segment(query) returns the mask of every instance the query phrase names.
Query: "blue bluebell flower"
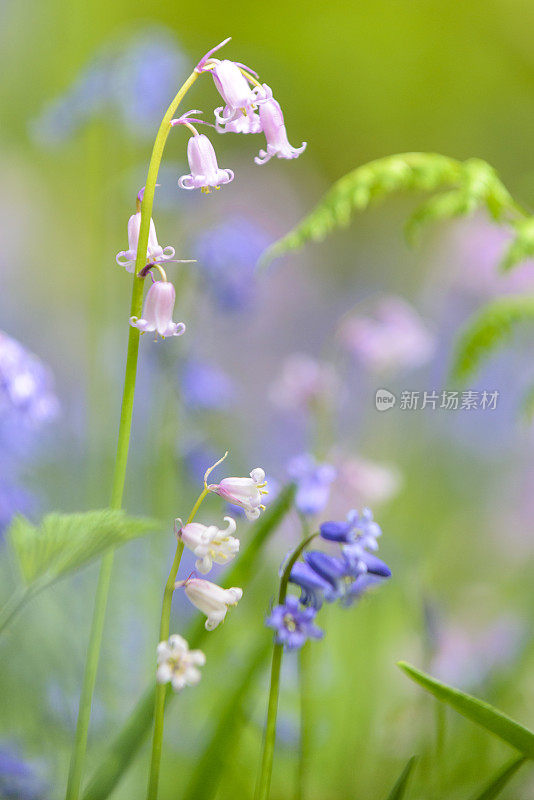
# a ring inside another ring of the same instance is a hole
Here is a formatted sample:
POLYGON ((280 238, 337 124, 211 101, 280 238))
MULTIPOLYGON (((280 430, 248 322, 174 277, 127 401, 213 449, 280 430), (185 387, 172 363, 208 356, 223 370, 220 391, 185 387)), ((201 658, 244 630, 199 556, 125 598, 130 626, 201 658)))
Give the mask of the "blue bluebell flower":
POLYGON ((331 601, 343 597, 347 592, 356 578, 365 573, 365 569, 364 565, 357 562, 353 562, 343 556, 341 557, 332 556, 326 553, 319 551, 310 551, 304 554, 305 563, 324 580, 331 586, 331 593, 328 599, 331 601))
POLYGON ((344 596, 341 600, 342 605, 349 606, 362 597, 368 589, 383 582, 385 578, 371 574, 365 573, 358 576, 352 584, 348 588, 344 596))
POLYGON ((264 230, 251 220, 242 216, 235 216, 202 234, 195 244, 194 253, 207 280, 208 287, 218 307, 225 312, 246 311, 253 304, 256 293, 255 266, 261 254, 270 242, 264 230))
POLYGON ((315 625, 314 620, 317 612, 313 607, 301 608, 297 597, 289 596, 284 604, 275 606, 266 620, 266 626, 275 630, 275 638, 277 643, 282 644, 289 650, 298 649, 304 645, 308 638, 321 639, 325 633, 315 625))
POLYGON ((232 405, 236 395, 234 385, 230 377, 216 365, 203 361, 190 359, 186 362, 182 369, 180 379, 181 395, 186 406, 193 410, 215 411, 228 409, 232 405))
POLYGON ((346 544, 353 543, 357 541, 364 547, 374 550, 378 549, 378 545, 376 539, 382 535, 381 527, 373 520, 372 510, 364 508, 361 515, 355 510, 351 510, 347 516, 347 520, 342 522, 334 521, 328 521, 321 524, 320 529, 321 537, 327 540, 334 541, 346 544))
POLYGON ((329 601, 335 599, 336 595, 332 585, 327 581, 306 563, 298 560, 293 566, 289 578, 290 582, 300 587, 301 589, 300 603, 305 606, 311 606, 317 610, 321 609, 324 599, 329 601))
POLYGON ((29 763, 21 758, 17 751, 12 747, 0 743, 0 797, 4 800, 44 800, 46 788, 43 781, 29 763))
POLYGON ((292 459, 287 467, 289 477, 297 483, 297 489, 295 500, 296 508, 304 515, 314 515, 323 510, 328 502, 330 495, 331 485, 336 477, 336 470, 332 465, 325 463, 317 463, 310 454, 303 454, 292 459))

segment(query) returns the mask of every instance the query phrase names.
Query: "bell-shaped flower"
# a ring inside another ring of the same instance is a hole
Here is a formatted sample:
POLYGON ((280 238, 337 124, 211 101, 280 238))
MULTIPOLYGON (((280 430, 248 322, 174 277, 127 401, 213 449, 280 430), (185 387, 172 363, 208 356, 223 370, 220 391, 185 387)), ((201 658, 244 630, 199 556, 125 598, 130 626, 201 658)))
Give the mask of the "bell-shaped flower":
POLYGON ((200 682, 201 674, 198 668, 206 663, 205 654, 199 650, 190 650, 187 641, 182 637, 176 634, 171 636, 168 641, 161 642, 157 648, 157 665, 156 679, 158 683, 171 683, 174 690, 180 692, 186 685, 193 686, 200 682))
POLYGON ((273 157, 288 159, 296 158, 306 149, 307 143, 303 142, 301 146, 296 148, 291 145, 288 140, 283 114, 279 103, 273 98, 267 100, 259 105, 259 113, 261 125, 266 138, 266 150, 261 149, 254 160, 256 164, 261 165, 266 163, 273 157))
POLYGON ((207 193, 213 188, 217 189, 233 180, 234 174, 232 170, 219 168, 215 152, 211 142, 205 134, 196 134, 189 139, 187 151, 191 174, 181 176, 178 182, 180 188, 190 190, 198 188, 207 193))
POLYGON ((225 102, 225 106, 215 109, 215 117, 218 125, 225 125, 254 110, 258 104, 264 103, 273 94, 268 87, 252 86, 242 70, 242 65, 230 60, 210 59, 210 71, 217 89, 225 102))
POLYGON ((228 523, 226 529, 220 529, 215 525, 208 526, 193 522, 182 526, 181 520, 177 520, 177 534, 187 548, 191 550, 197 558, 195 568, 202 574, 207 574, 215 563, 222 565, 229 563, 239 551, 240 541, 232 535, 236 530, 236 522, 232 517, 226 516, 223 520, 228 523))
MULTIPOLYGON (((130 274, 134 272, 137 253, 139 236, 141 221, 141 212, 139 211, 131 216, 128 222, 128 241, 129 249, 118 253, 116 257, 117 263, 125 268, 130 274)), ((152 218, 150 222, 148 243, 146 259, 146 263, 154 263, 163 262, 174 258, 175 250, 173 247, 169 246, 163 248, 159 245, 153 220, 152 218)))
POLYGON ((218 484, 212 484, 207 487, 209 491, 216 493, 222 497, 228 502, 243 508, 247 519, 254 520, 260 516, 260 512, 266 508, 262 503, 262 495, 269 493, 266 488, 265 473, 263 469, 259 468, 254 468, 250 474, 250 478, 238 477, 231 477, 225 478, 218 484))
POLYGON ((263 132, 259 115, 250 108, 236 116, 236 118, 228 122, 226 121, 222 122, 217 119, 215 126, 216 130, 220 133, 225 133, 229 132, 247 134, 255 134, 263 132))
POLYGON ((297 561, 292 567, 289 580, 294 584, 301 588, 300 603, 305 606, 311 606, 317 610, 321 608, 324 600, 331 601, 336 599, 337 595, 330 582, 327 581, 307 564, 301 561, 297 561))
POLYGON ((179 336, 183 334, 186 328, 184 322, 176 323, 172 321, 175 302, 175 290, 173 284, 165 280, 161 280, 153 283, 148 292, 145 299, 142 318, 130 317, 130 325, 139 329, 142 333, 154 331, 164 338, 170 336, 179 336))
POLYGON ((180 581, 175 584, 176 588, 183 587, 189 601, 207 616, 205 628, 210 631, 215 629, 225 618, 229 607, 236 606, 243 594, 243 589, 236 587, 225 589, 207 580, 198 578, 189 578, 184 581, 180 581))
POLYGON ((284 645, 286 649, 292 650, 301 648, 309 638, 321 639, 325 633, 314 624, 316 613, 315 608, 301 608, 296 597, 291 596, 286 599, 284 604, 275 606, 266 620, 266 626, 275 630, 275 639, 278 644, 284 645))
POLYGON ((305 554, 304 558, 307 564, 322 578, 330 585, 333 592, 328 599, 331 600, 343 597, 347 592, 354 581, 358 576, 365 573, 365 568, 363 564, 351 561, 347 558, 340 558, 332 556, 320 551, 310 551, 305 554))

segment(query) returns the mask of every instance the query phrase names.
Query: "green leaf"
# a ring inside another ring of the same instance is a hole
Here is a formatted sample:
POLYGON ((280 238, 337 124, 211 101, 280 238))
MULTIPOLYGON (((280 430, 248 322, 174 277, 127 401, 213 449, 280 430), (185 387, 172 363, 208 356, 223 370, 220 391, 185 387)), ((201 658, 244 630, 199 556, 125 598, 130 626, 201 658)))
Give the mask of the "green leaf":
POLYGON ((213 730, 201 754, 196 760, 194 770, 184 795, 185 800, 211 800, 215 795, 227 761, 227 742, 231 741, 235 748, 237 739, 238 730, 242 723, 243 707, 255 679, 266 663, 272 648, 272 638, 263 636, 261 644, 255 647, 252 656, 234 681, 235 691, 227 697, 221 692, 221 707, 214 709, 214 717, 217 721, 213 730))
POLYGON ((412 756, 407 763, 398 779, 390 793, 388 795, 387 800, 401 800, 405 795, 410 777, 417 760, 417 756, 412 756))
POLYGON ((509 217, 521 213, 495 171, 488 163, 475 158, 464 162, 433 153, 405 153, 379 159, 359 167, 338 180, 311 212, 287 234, 268 248, 260 262, 262 266, 290 251, 299 249, 308 241, 320 241, 335 230, 348 225, 353 212, 364 210, 377 200, 399 191, 424 192, 452 189, 427 203, 416 212, 408 226, 409 231, 414 234, 424 222, 469 214, 478 208, 484 207, 494 219, 500 219, 507 213, 509 217))
POLYGON ((487 305, 470 320, 461 334, 457 343, 452 370, 452 379, 463 382, 477 371, 481 365, 497 348, 505 343, 519 323, 528 322, 534 322, 534 297, 518 295, 503 297, 487 305))
POLYGON ((397 664, 405 674, 441 701, 449 705, 463 716, 481 726, 486 730, 518 750, 525 756, 529 758, 534 758, 534 733, 487 703, 437 680, 403 661, 397 664))
POLYGON ((481 792, 474 795, 471 800, 492 800, 496 798, 514 776, 519 769, 528 759, 522 756, 509 763, 502 769, 497 774, 481 792))
POLYGON ((534 257, 534 216, 528 216, 527 218, 516 221, 513 226, 515 230, 515 237, 507 249, 500 263, 499 267, 502 272, 507 272, 525 260, 534 257))
MULTIPOLYGON (((116 786, 146 739, 153 721, 154 695, 154 687, 152 684, 147 690, 115 739, 111 742, 104 759, 95 772, 87 788, 82 795, 83 800, 105 800, 116 786)), ((253 575, 261 550, 293 505, 295 491, 295 487, 291 485, 282 490, 277 498, 252 528, 252 536, 232 566, 225 574, 225 584, 230 585, 245 586, 253 575)), ((200 647, 206 634, 203 618, 199 617, 190 627, 186 635, 191 649, 200 647)), ((166 694, 166 704, 171 702, 175 696, 169 687, 166 694)))
POLYGON ((18 563, 25 585, 30 586, 36 582, 46 585, 92 561, 110 547, 114 547, 159 527, 158 523, 152 520, 128 516, 121 510, 104 509, 85 513, 63 514, 55 513, 45 516, 39 525, 35 526, 22 516, 16 516, 8 531, 7 536, 18 563))

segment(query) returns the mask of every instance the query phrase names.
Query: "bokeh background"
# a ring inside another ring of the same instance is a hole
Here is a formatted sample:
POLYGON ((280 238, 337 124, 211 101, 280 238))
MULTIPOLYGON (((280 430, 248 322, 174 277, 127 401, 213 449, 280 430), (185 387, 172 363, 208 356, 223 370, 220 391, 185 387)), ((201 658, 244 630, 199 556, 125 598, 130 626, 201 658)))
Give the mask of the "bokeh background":
MULTIPOLYGON (((525 264, 510 278, 499 277, 495 268, 508 237, 481 216, 429 231, 415 250, 405 244, 401 227, 414 199, 395 198, 354 220, 350 228, 277 263, 259 277, 254 268, 260 252, 308 211, 335 179, 368 160, 398 152, 420 150, 487 159, 526 206, 534 202, 534 57, 531 44, 534 6, 525 0, 323 2, 251 4, 207 0, 203 3, 3 0, 0 10, 1 48, 0 327, 9 338, 0 339, 2 389, 0 523, 4 531, 16 510, 36 519, 45 511, 97 508, 107 503, 114 454, 128 323, 130 280, 114 258, 126 245, 126 224, 145 176, 156 127, 177 87, 204 52, 229 34, 234 37, 225 54, 254 67, 283 104, 291 144, 309 143, 299 160, 254 166, 260 137, 222 136, 215 140, 220 165, 235 170, 236 181, 209 196, 178 191, 177 178, 186 171, 184 131, 170 135, 154 210, 160 243, 199 263, 168 268, 178 290, 177 317, 188 324, 187 336, 175 341, 142 340, 126 505, 129 511, 157 516, 169 529, 123 548, 117 560, 92 723, 88 767, 95 767, 151 678, 161 595, 173 548, 172 520, 187 513, 205 468, 229 447, 228 474, 243 474, 262 464, 275 488, 296 477, 312 520, 343 517, 352 506, 371 505, 384 531, 380 552, 393 569, 393 579, 349 611, 330 606, 320 613, 326 640, 313 646, 313 757, 308 782, 310 799, 384 797, 409 755, 420 754, 411 797, 464 799, 509 756, 508 750, 468 723, 436 708, 399 673, 394 663, 401 657, 491 701, 528 725, 534 718, 532 585, 534 464, 531 427, 519 418, 521 397, 534 378, 528 337, 493 359, 470 389, 500 392, 496 410, 375 410, 376 388, 400 391, 445 390, 455 335, 470 314, 493 296, 534 288, 534 264, 525 264), (328 482, 319 464, 333 465, 337 478, 328 482)), ((54 587, 23 612, 0 642, 0 797, 52 800, 64 792, 96 578, 95 565, 54 587)), ((276 584, 279 561, 300 536, 299 518, 292 514, 272 542, 240 606, 206 644, 208 662, 200 688, 185 692, 168 713, 161 799, 181 797, 239 667, 271 636, 262 623, 276 584)), ((267 671, 260 668, 228 737, 217 797, 251 796, 265 710, 267 671)), ((296 661, 285 660, 272 800, 292 795, 298 744, 296 661)), ((142 797, 148 759, 144 748, 112 797, 142 797)), ((185 105, 211 113, 219 98, 207 77, 196 85, 185 105)), ((534 798, 534 776, 526 767, 503 797, 534 798)), ((2 547, 1 600, 5 601, 18 580, 6 547, 2 547)), ((172 628, 182 632, 193 611, 176 597, 172 628)), ((213 497, 205 512, 217 521, 222 508, 213 497)))

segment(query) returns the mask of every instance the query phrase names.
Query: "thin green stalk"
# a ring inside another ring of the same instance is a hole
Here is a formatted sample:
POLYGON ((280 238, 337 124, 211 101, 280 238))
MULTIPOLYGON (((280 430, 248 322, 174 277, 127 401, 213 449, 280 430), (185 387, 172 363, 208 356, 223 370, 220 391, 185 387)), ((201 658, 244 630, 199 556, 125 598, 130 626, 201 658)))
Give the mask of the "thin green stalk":
MULTIPOLYGON (((111 549, 102 559, 93 615, 93 619, 86 660, 77 724, 74 747, 72 755, 66 794, 66 800, 79 800, 92 703, 99 658, 112 570, 114 553, 111 549)), ((141 220, 132 290, 130 316, 141 316, 143 293, 143 281, 138 278, 138 272, 145 266, 150 223, 157 177, 172 119, 179 104, 199 75, 194 71, 182 86, 166 112, 159 129, 153 147, 141 208, 141 220)), ((120 509, 122 504, 128 457, 136 379, 140 331, 130 325, 117 449, 110 504, 111 508, 120 509)))
POLYGON ((311 652, 310 643, 308 642, 303 645, 299 653, 300 712, 300 734, 296 800, 304 800, 307 794, 307 778, 310 764, 311 742, 311 735, 313 728, 310 718, 310 711, 311 699, 313 695, 311 677, 311 652))
MULTIPOLYGON (((147 793, 147 800, 156 800, 158 794, 159 778, 163 740, 165 703, 167 686, 157 682, 155 691, 154 714, 154 724, 150 771, 147 793)), ((176 579, 184 547, 183 541, 179 538, 174 559, 164 591, 158 642, 166 641, 169 637, 172 600, 176 579)), ((187 520, 187 525, 193 520, 204 499, 209 492, 206 486, 195 503, 187 520)))
MULTIPOLYGON (((276 723, 280 683, 280 678, 283 650, 283 646, 275 642, 273 649, 266 725, 265 729, 259 775, 256 787, 255 800, 268 800, 270 791, 276 734, 276 723)), ((304 549, 317 535, 316 533, 303 539, 290 557, 285 567, 281 578, 277 604, 282 605, 286 599, 291 569, 304 549)))

